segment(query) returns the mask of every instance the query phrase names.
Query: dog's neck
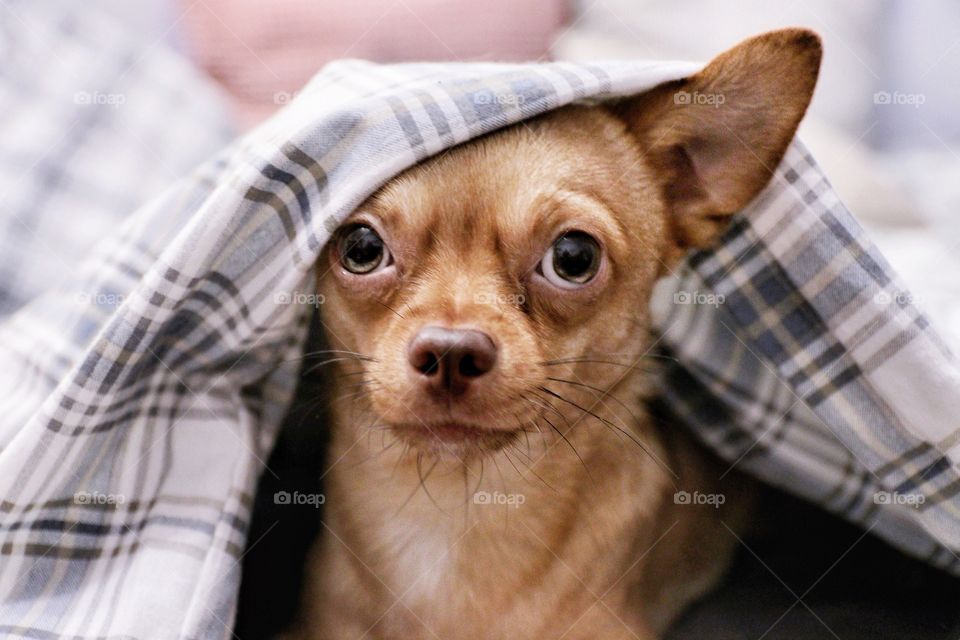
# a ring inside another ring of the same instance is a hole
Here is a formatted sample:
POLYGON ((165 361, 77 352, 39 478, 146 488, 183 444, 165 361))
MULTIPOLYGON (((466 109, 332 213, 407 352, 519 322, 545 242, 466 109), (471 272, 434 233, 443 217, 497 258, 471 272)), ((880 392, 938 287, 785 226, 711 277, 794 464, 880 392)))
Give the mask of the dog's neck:
MULTIPOLYGON (((621 400, 580 404, 598 416, 556 403, 565 436, 529 433, 516 447, 464 463, 454 460, 432 460, 390 443, 391 432, 356 430, 347 419, 361 420, 350 401, 335 401, 332 410, 333 434, 327 472, 323 543, 312 560, 314 581, 308 584, 306 601, 325 613, 351 606, 360 593, 375 614, 358 622, 357 635, 374 628, 374 637, 449 637, 468 638, 517 637, 517 625, 531 625, 530 612, 541 612, 529 637, 608 638, 652 638, 689 602, 716 581, 724 564, 709 559, 728 556, 733 538, 720 530, 714 514, 692 511, 671 499, 676 490, 719 491, 703 472, 707 467, 701 453, 680 430, 655 428, 644 407, 646 374, 637 371, 607 391, 621 400), (704 538, 702 557, 688 558, 682 540, 704 538), (670 544, 660 544, 669 533, 670 544)), ((749 501, 731 494, 731 502, 746 510, 749 501)))
MULTIPOLYGON (((380 563, 370 569, 387 581, 393 576, 419 576, 410 596, 421 594, 425 603, 456 583, 484 580, 490 584, 471 586, 505 598, 557 560, 568 540, 593 529, 610 536, 611 549, 627 551, 630 547, 615 543, 615 534, 636 528, 638 516, 652 518, 671 486, 663 445, 646 415, 641 395, 641 373, 634 373, 608 392, 624 401, 594 400, 591 414, 553 399, 554 413, 547 413, 552 426, 541 420, 542 434, 532 427, 512 446, 469 460, 423 456, 392 440, 389 431, 362 432, 343 423, 357 413, 347 402, 333 404, 334 429, 327 506, 330 525, 365 563, 380 563), (357 520, 356 504, 363 504, 363 522, 357 520)), ((580 566, 573 571, 588 572, 590 559, 564 558, 563 563, 580 566)))

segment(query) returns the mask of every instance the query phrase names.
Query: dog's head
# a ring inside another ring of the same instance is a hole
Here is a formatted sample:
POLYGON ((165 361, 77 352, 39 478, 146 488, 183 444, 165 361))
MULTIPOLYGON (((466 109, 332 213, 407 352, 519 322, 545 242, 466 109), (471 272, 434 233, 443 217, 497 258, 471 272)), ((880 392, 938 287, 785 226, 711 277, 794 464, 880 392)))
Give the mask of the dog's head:
POLYGON ((764 187, 789 144, 812 95, 821 56, 819 38, 805 30, 785 30, 753 38, 718 57, 700 73, 611 105, 567 107, 463 145, 419 165, 388 183, 343 223, 319 263, 320 291, 326 298, 323 318, 332 347, 353 353, 363 379, 360 392, 371 414, 354 426, 385 428, 423 451, 459 456, 498 449, 552 409, 560 414, 587 408, 593 390, 608 390, 631 372, 649 344, 646 307, 655 281, 692 248, 708 246, 724 230, 731 215, 741 209, 764 187))

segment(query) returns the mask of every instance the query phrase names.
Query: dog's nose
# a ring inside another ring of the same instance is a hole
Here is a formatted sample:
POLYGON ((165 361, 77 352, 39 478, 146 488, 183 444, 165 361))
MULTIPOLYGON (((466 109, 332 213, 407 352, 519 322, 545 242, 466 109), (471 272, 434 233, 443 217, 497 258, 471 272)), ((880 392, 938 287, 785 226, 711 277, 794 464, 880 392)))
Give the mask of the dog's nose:
POLYGON ((458 395, 464 393, 469 387, 471 382, 489 372, 493 367, 497 358, 497 349, 491 338, 487 334, 477 330, 453 329, 436 326, 427 326, 420 330, 410 342, 408 352, 409 363, 425 383, 432 391, 458 395))

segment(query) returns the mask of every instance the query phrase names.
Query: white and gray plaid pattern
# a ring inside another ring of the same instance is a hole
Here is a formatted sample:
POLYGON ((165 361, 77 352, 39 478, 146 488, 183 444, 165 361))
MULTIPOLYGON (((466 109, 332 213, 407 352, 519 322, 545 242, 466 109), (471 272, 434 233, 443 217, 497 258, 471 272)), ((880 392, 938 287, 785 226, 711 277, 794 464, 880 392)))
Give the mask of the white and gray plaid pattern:
POLYGON ((188 62, 172 54, 160 43, 140 42, 111 16, 67 0, 3 0, 0 16, 0 126, 2 133, 0 160, 0 236, 3 240, 0 262, 0 315, 8 314, 72 272, 87 249, 129 213, 209 157, 230 140, 231 132, 212 85, 204 81, 188 62))
MULTIPOLYGON (((500 65, 423 64, 384 66, 350 61, 330 65, 281 113, 131 215, 59 287, 39 294, 0 325, 0 636, 37 638, 230 638, 251 496, 292 392, 311 305, 296 304, 296 293, 312 293, 311 267, 336 225, 384 182, 415 163, 455 144, 568 103, 634 94, 694 70, 690 65, 655 63, 500 65)), ((960 540, 954 461, 960 382, 954 361, 906 299, 888 266, 870 245, 803 148, 795 143, 768 189, 741 215, 719 249, 693 256, 655 304, 665 351, 679 359, 666 373, 664 392, 674 410, 725 458, 860 523, 869 524, 894 543, 952 569, 960 540), (878 491, 925 496, 920 508, 873 499, 878 491), (713 293, 715 306, 684 295, 692 291, 713 293)))
POLYGON ((863 525, 908 552, 955 572, 960 571, 957 493, 960 485, 956 467, 960 376, 953 356, 912 303, 913 298, 837 197, 822 172, 800 143, 794 143, 767 189, 741 215, 717 250, 692 256, 671 284, 683 295, 702 290, 715 296, 704 304, 669 305, 661 298, 655 307, 666 350, 678 360, 670 365, 663 386, 665 396, 714 450, 742 468, 863 525))

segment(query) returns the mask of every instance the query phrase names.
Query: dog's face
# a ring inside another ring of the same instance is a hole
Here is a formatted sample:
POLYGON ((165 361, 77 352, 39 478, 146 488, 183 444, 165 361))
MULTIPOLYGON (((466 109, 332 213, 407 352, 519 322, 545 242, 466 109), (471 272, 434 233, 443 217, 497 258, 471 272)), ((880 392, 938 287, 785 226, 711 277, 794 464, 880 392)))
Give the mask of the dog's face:
MULTIPOLYGON (((378 418, 419 445, 461 453, 462 446, 500 447, 541 412, 549 377, 563 377, 565 369, 549 361, 594 356, 630 364, 645 348, 644 307, 670 241, 664 205, 655 188, 649 167, 638 161, 639 151, 618 120, 595 109, 570 109, 456 149, 393 180, 344 224, 330 250, 322 291, 337 312, 324 318, 332 334, 350 349, 374 358, 365 366, 373 384, 369 395, 378 418)), ((623 367, 594 365, 588 378, 593 385, 607 386, 624 373, 623 367)))
POLYGON ((461 146, 417 166, 387 184, 346 220, 329 244, 319 265, 319 289, 326 299, 323 318, 332 347, 363 355, 343 371, 362 373, 366 414, 355 419, 352 429, 385 428, 422 452, 462 457, 498 450, 525 430, 546 428, 551 409, 559 417, 630 375, 649 346, 646 309, 653 284, 690 248, 707 246, 721 232, 730 216, 745 205, 766 183, 789 142, 811 96, 819 61, 819 42, 808 32, 786 31, 759 37, 724 54, 699 74, 614 105, 565 108, 461 146), (682 94, 725 96, 719 108, 715 100, 677 99, 682 94))

